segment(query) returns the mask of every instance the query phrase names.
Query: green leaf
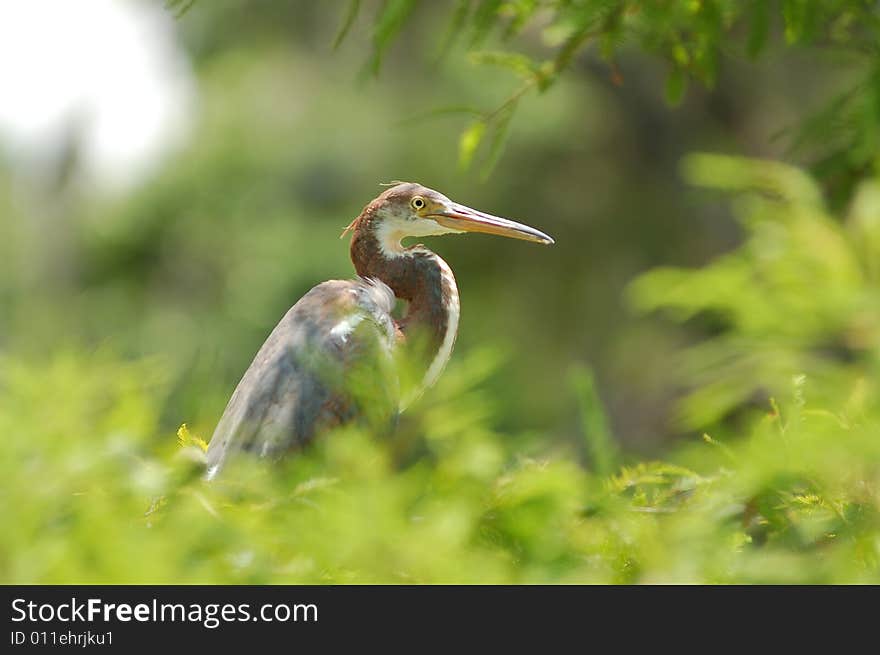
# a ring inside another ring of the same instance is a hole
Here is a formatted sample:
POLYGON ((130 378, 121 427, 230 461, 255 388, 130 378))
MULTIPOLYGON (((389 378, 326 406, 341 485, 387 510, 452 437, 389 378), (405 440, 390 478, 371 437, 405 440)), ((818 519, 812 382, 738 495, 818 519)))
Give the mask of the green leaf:
POLYGON ((417 4, 419 0, 386 0, 377 19, 373 39, 373 52, 369 64, 369 69, 373 75, 377 75, 381 67, 382 59, 385 51, 400 31, 411 13, 417 4))
POLYGON ((863 265, 873 279, 880 281, 880 181, 874 180, 867 180, 860 185, 856 191, 850 209, 847 224, 855 245, 861 254, 863 265))
POLYGON ((497 164, 506 145, 510 127, 517 103, 514 102, 505 107, 495 120, 495 126, 489 148, 489 152, 481 171, 481 177, 484 181, 489 177, 497 164))
POLYGON ((508 40, 519 34, 528 21, 532 18, 539 8, 539 4, 537 0, 515 0, 517 1, 508 2, 506 7, 513 15, 504 31, 503 39, 508 40))
POLYGON ((502 51, 479 51, 471 53, 469 57, 472 62, 476 64, 494 66, 506 69, 512 72, 518 76, 525 79, 535 79, 538 74, 538 64, 527 56, 522 54, 502 51))
POLYGON ((767 4, 764 0, 756 0, 752 2, 751 21, 749 36, 747 46, 747 52, 750 57, 754 58, 763 50, 767 37, 769 22, 769 15, 767 4))
POLYGON ((333 42, 333 49, 336 50, 340 45, 347 35, 356 19, 359 14, 360 6, 360 0, 350 0, 346 14, 342 25, 333 42))
POLYGON ((462 134, 459 141, 459 164, 462 170, 467 170, 472 162, 474 155, 482 140, 487 126, 485 121, 481 119, 473 122, 462 134))
POLYGON ((782 10, 785 26, 784 30, 786 41, 790 44, 798 42, 803 38, 805 31, 808 7, 808 2, 805 0, 784 0, 782 4, 782 10))
POLYGON ((594 375, 588 367, 578 366, 572 371, 571 380, 579 401, 581 417, 581 426, 592 466, 596 474, 603 476, 609 476, 616 472, 620 465, 619 452, 608 426, 608 420, 603 405, 596 389, 594 375))
POLYGON ((502 0, 482 0, 477 8, 472 21, 473 26, 472 45, 475 46, 483 42, 491 29, 496 23, 498 19, 498 12, 502 4, 502 0))
POLYGON ((469 14, 471 5, 470 0, 458 0, 454 9, 445 34, 438 50, 438 60, 446 56, 463 31, 465 25, 469 14))
POLYGON ((810 176, 799 169, 776 161, 752 159, 704 153, 693 153, 682 159, 682 171, 686 180, 695 185, 731 191, 743 191, 756 190, 798 205, 821 210, 824 206, 824 201, 820 190, 810 176))

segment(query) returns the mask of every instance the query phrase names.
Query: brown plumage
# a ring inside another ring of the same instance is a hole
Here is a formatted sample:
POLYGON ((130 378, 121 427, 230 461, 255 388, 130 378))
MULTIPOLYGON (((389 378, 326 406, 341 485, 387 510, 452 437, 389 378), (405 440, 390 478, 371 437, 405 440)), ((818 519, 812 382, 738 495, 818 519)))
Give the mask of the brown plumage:
POLYGON ((396 183, 367 205, 342 234, 352 233, 350 254, 359 278, 350 281, 335 280, 319 284, 299 300, 286 314, 267 339, 236 388, 210 441, 207 458, 209 479, 215 477, 232 453, 243 450, 274 459, 298 448, 329 429, 355 420, 376 429, 389 429, 402 405, 393 354, 402 342, 417 349, 417 356, 427 369, 417 394, 436 380, 450 355, 457 331, 459 312, 458 290, 451 269, 439 256, 422 246, 403 247, 402 238, 466 232, 483 232, 549 244, 554 240, 536 229, 456 204, 438 192, 414 183, 396 183), (407 311, 401 320, 391 316, 396 298, 407 302, 407 311))

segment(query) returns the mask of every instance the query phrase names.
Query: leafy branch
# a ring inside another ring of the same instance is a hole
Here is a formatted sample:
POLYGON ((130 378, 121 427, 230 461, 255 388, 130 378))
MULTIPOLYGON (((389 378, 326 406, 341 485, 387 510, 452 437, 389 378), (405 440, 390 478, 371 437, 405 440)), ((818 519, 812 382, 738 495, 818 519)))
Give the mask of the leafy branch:
MULTIPOLYGON (((874 168, 880 130, 880 6, 870 0, 842 0, 832 3, 793 0, 665 0, 449 0, 447 25, 433 50, 439 63, 456 51, 466 50, 472 63, 506 69, 522 80, 498 106, 485 109, 458 107, 424 113, 422 118, 457 112, 473 116, 464 127, 458 145, 458 161, 466 170, 480 160, 483 178, 489 175, 502 154, 519 102, 529 94, 543 94, 591 48, 608 65, 610 78, 617 84, 624 83, 614 61, 624 51, 635 49, 659 59, 668 68, 664 94, 670 107, 682 102, 692 81, 711 89, 723 60, 737 57, 756 58, 765 53, 771 40, 786 48, 813 47, 848 55, 853 81, 822 109, 786 129, 796 147, 810 146, 818 160, 813 172, 837 188, 835 206, 846 199, 859 181, 874 168), (546 54, 534 57, 536 48, 546 54)), ((433 22, 438 4, 409 0, 351 0, 342 15, 332 47, 338 48, 355 29, 367 5, 372 5, 372 43, 362 74, 377 77, 393 43, 406 29, 419 24, 417 16, 426 11, 433 22)), ((180 17, 192 7, 196 0, 165 0, 166 7, 180 17)))
MULTIPOLYGON (((516 109, 525 95, 545 92, 593 45, 599 57, 608 63, 614 83, 623 83, 613 61, 623 48, 633 44, 667 64, 668 72, 664 93, 671 107, 681 103, 692 80, 710 88, 715 84, 721 62, 726 56, 756 58, 764 52, 777 24, 785 47, 814 46, 850 53, 868 64, 868 74, 839 96, 848 99, 865 86, 869 86, 868 100, 859 101, 857 116, 848 122, 856 133, 869 136, 867 145, 855 136, 829 146, 825 166, 854 167, 842 154, 849 147, 865 153, 873 147, 880 122, 880 104, 869 101, 880 94, 880 17, 876 3, 854 0, 832 3, 815 3, 791 0, 774 3, 767 0, 675 0, 663 2, 638 2, 625 0, 456 0, 438 50, 438 60, 444 59, 462 41, 472 63, 504 68, 523 80, 501 104, 487 110, 459 109, 474 116, 461 133, 458 148, 459 165, 468 170, 478 159, 477 154, 483 150, 482 177, 488 176, 501 156, 516 109), (523 52, 524 45, 503 50, 485 50, 481 47, 494 36, 500 43, 513 45, 514 38, 525 32, 539 37, 550 56, 538 61, 523 52)), ((418 0, 387 0, 382 3, 374 21, 373 52, 369 60, 369 72, 378 75, 384 54, 414 13, 418 0)), ((821 127, 840 100, 833 100, 827 110, 805 120, 803 128, 793 128, 797 145, 805 141, 824 146, 821 127)), ((345 36, 362 2, 352 0, 339 41, 345 36)), ((857 173, 864 172, 866 157, 859 157, 857 173)))

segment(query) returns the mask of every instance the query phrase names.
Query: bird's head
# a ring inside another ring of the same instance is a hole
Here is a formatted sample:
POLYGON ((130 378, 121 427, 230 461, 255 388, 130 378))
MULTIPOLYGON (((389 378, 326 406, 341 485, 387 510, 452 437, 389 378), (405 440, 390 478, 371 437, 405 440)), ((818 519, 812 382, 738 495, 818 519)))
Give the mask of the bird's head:
POLYGON ((357 219, 343 231, 342 237, 352 230, 355 234, 364 229, 373 232, 386 252, 396 253, 405 252, 401 242, 405 237, 418 237, 471 232, 480 232, 546 244, 553 244, 554 240, 546 234, 532 227, 507 219, 482 212, 454 202, 441 193, 416 183, 401 182, 393 184, 369 204, 357 219))

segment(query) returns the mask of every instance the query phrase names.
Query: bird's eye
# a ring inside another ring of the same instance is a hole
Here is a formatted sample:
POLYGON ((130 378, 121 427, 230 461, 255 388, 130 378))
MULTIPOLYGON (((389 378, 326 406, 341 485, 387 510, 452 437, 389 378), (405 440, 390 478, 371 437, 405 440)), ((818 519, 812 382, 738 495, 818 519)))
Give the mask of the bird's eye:
POLYGON ((416 210, 422 210, 425 206, 425 200, 419 196, 415 196, 411 201, 411 206, 416 210))

